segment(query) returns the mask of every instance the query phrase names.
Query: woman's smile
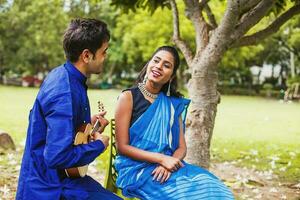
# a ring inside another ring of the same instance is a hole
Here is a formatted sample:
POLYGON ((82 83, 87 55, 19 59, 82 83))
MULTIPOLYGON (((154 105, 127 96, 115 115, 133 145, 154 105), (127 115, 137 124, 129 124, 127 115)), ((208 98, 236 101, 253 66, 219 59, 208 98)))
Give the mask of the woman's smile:
POLYGON ((155 70, 153 70, 151 71, 154 78, 158 78, 159 77, 163 75, 159 72, 155 70))

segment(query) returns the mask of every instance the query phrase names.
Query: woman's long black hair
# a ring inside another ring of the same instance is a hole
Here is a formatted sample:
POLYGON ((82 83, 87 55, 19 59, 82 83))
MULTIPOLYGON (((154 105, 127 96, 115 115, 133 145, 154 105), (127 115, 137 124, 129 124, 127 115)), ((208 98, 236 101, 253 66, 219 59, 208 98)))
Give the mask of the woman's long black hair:
MULTIPOLYGON (((176 74, 177 70, 178 69, 180 64, 180 60, 178 52, 174 47, 170 46, 161 46, 155 51, 151 57, 151 58, 143 68, 139 74, 137 80, 136 79, 136 84, 143 82, 143 80, 147 71, 147 68, 150 61, 154 56, 157 52, 162 51, 166 51, 172 54, 174 61, 174 65, 173 72, 172 76, 174 76, 170 84, 170 95, 173 96, 178 97, 182 97, 183 95, 177 91, 177 78, 176 74)), ((168 82, 164 84, 161 90, 163 92, 166 94, 168 89, 169 83, 170 82, 168 82)))

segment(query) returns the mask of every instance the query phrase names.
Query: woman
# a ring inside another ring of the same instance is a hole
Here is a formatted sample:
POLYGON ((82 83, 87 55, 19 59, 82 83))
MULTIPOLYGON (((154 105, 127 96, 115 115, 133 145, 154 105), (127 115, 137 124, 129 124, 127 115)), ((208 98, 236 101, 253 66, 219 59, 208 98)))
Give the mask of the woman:
POLYGON ((116 135, 117 147, 119 155, 116 157, 115 165, 119 175, 117 179, 117 186, 122 188, 124 195, 130 197, 137 197, 141 199, 187 199, 191 200, 208 199, 233 199, 232 193, 224 184, 213 175, 204 169, 187 163, 183 161, 186 154, 186 145, 184 137, 184 125, 186 109, 189 103, 189 100, 182 98, 180 94, 176 91, 177 87, 176 72, 179 66, 179 58, 178 53, 175 48, 168 46, 163 46, 157 49, 157 50, 141 72, 137 81, 137 86, 133 87, 122 92, 119 98, 115 116, 116 124, 116 135))

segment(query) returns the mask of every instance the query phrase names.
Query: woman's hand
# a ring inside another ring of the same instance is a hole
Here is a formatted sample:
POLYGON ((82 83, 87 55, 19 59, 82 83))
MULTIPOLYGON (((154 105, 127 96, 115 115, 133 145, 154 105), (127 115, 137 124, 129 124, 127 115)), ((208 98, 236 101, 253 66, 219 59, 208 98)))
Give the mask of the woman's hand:
POLYGON ((160 181, 160 183, 163 183, 167 181, 171 175, 171 172, 164 167, 163 166, 159 166, 157 167, 152 171, 153 179, 154 180, 160 181))
POLYGON ((180 159, 173 157, 162 154, 161 153, 161 157, 160 161, 161 160, 159 164, 161 165, 171 172, 177 171, 180 168, 184 166, 182 162, 181 163, 180 159))

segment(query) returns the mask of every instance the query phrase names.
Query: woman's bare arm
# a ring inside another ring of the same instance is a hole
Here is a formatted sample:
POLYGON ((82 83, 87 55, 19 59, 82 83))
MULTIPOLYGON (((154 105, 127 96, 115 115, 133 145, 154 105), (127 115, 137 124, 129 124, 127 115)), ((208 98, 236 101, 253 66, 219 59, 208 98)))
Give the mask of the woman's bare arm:
POLYGON ((132 158, 138 160, 145 161, 153 163, 159 163, 161 162, 159 153, 156 153, 145 151, 129 145, 129 129, 132 112, 132 108, 133 104, 132 95, 130 91, 126 91, 122 93, 119 97, 116 109, 115 117, 116 127, 116 141, 118 153, 132 158))

